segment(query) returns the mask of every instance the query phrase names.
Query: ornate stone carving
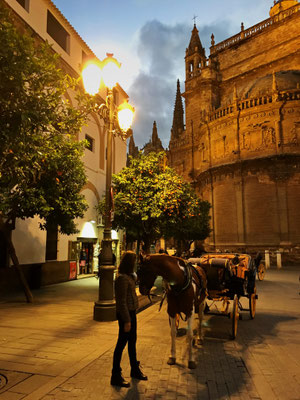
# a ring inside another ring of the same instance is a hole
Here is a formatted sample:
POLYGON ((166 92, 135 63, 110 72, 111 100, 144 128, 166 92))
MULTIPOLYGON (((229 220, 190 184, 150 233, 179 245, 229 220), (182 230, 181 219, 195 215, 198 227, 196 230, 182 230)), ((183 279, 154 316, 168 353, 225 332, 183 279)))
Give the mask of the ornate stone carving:
POLYGON ((295 123, 294 121, 294 126, 291 130, 291 142, 287 144, 289 144, 293 146, 299 146, 299 142, 300 128, 300 121, 296 121, 295 123))
POLYGON ((265 147, 273 147, 276 142, 276 140, 275 129, 271 127, 262 125, 262 145, 265 147))
POLYGON ((250 150, 251 146, 251 131, 246 131, 241 133, 242 136, 241 145, 242 150, 250 150))
POLYGON ((206 146, 204 142, 203 142, 199 144, 198 149, 200 153, 200 160, 203 162, 207 162, 207 150, 206 146))

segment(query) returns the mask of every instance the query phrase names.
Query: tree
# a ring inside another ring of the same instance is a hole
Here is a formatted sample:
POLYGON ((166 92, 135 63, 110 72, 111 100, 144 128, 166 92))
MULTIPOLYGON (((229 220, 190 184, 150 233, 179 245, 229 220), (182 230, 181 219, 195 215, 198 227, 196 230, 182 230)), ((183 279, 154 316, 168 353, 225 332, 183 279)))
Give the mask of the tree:
POLYGON ((87 207, 84 197, 80 192, 86 181, 84 166, 81 159, 85 143, 76 141, 76 135, 86 121, 89 110, 88 100, 78 92, 77 98, 78 106, 74 108, 64 97, 68 89, 74 89, 78 86, 78 82, 64 73, 59 66, 59 58, 48 43, 36 44, 28 34, 19 34, 12 21, 12 17, 4 5, 0 3, 0 130, 0 228, 6 240, 9 254, 20 275, 28 301, 32 301, 32 296, 23 275, 11 238, 11 234, 17 218, 24 219, 39 216, 41 220, 40 228, 45 229, 50 226, 57 226, 61 233, 68 234, 76 232, 74 218, 82 217, 87 207))
POLYGON ((178 204, 174 218, 166 219, 162 228, 163 238, 174 238, 177 242, 177 248, 179 255, 183 251, 187 252, 190 248, 191 243, 196 240, 203 240, 207 238, 211 230, 209 226, 210 217, 209 216, 210 204, 206 201, 201 201, 192 187, 188 184, 184 184, 180 196, 177 200, 178 204))
MULTIPOLYGON (((150 244, 156 239, 163 237, 174 237, 178 239, 205 239, 209 233, 209 203, 199 199, 189 184, 184 181, 174 170, 165 165, 165 152, 157 153, 151 153, 145 155, 141 152, 137 158, 130 158, 130 164, 118 174, 113 175, 114 195, 114 216, 113 227, 126 230, 127 239, 145 242, 146 251, 150 251, 150 244)), ((102 201, 99 208, 101 213, 104 213, 104 204, 102 201)))

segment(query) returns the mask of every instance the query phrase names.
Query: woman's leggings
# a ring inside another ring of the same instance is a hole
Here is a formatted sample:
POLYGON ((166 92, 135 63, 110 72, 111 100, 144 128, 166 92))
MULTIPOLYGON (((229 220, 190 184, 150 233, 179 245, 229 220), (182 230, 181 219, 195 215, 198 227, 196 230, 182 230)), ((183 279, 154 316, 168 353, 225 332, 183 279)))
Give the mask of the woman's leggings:
POLYGON ((113 367, 112 374, 120 374, 122 369, 120 365, 123 351, 128 342, 128 352, 130 361, 131 369, 138 367, 136 352, 137 328, 136 311, 130 311, 131 323, 131 330, 128 332, 124 332, 124 323, 121 319, 119 314, 117 314, 117 317, 119 325, 119 331, 118 340, 114 351, 113 360, 113 367))

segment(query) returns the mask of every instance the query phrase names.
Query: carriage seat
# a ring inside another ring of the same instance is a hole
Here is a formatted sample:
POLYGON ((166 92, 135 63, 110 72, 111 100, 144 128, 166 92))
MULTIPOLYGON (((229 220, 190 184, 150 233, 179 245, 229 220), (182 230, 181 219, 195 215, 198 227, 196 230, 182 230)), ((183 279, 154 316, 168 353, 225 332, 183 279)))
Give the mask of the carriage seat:
POLYGON ((232 276, 232 271, 229 259, 223 258, 209 258, 209 264, 206 269, 207 274, 208 286, 207 284, 209 290, 221 290, 225 289, 232 276))

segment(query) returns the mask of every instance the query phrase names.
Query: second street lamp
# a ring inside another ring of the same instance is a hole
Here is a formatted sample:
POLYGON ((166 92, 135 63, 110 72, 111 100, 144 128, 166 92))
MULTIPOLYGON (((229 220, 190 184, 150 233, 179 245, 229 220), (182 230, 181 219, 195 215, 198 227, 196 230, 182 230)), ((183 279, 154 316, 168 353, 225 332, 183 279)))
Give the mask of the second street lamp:
POLYGON ((114 270, 112 248, 112 240, 111 236, 112 220, 111 216, 112 212, 112 140, 113 134, 117 134, 125 140, 130 136, 129 131, 133 120, 134 108, 126 101, 118 107, 115 106, 113 92, 113 88, 117 85, 118 71, 121 65, 111 54, 107 53, 107 57, 101 62, 91 62, 86 65, 82 72, 82 77, 85 89, 90 95, 97 95, 99 91, 102 79, 107 89, 107 95, 104 103, 100 103, 97 110, 100 116, 105 121, 107 129, 106 179, 105 202, 105 213, 104 234, 102 244, 101 255, 99 287, 99 299, 95 302, 94 309, 94 320, 101 321, 111 321, 116 319, 116 309, 114 297, 113 284, 114 270))

